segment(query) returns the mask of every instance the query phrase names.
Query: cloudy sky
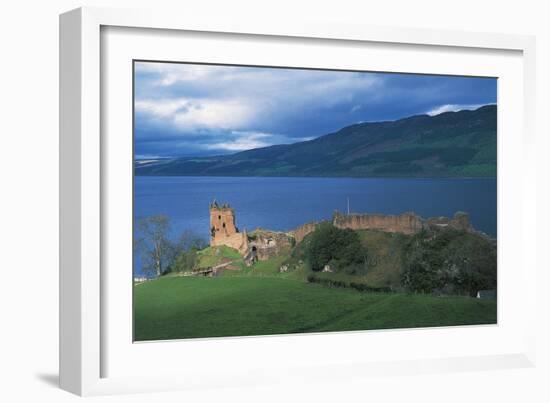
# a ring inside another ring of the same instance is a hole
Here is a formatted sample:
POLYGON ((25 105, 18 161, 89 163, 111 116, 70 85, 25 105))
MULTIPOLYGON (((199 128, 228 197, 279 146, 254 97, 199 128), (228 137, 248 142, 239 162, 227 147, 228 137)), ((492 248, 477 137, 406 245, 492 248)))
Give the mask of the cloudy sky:
POLYGON ((277 144, 285 144, 312 139, 358 122, 392 120, 418 114, 433 115, 447 111, 476 108, 482 105, 496 103, 496 79, 402 74, 308 70, 254 67, 220 66, 190 64, 135 62, 135 154, 137 158, 217 155, 277 144))

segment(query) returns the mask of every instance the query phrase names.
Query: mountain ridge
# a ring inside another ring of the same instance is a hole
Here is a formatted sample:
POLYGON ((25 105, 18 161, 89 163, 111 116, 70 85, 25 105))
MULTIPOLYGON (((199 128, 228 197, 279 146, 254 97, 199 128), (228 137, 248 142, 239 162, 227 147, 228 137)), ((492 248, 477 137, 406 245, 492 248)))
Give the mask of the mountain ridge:
POLYGON ((486 105, 477 109, 443 113, 432 116, 424 114, 411 116, 393 121, 369 122, 356 123, 310 140, 289 144, 281 144, 241 151, 233 154, 208 157, 185 157, 166 160, 155 160, 143 163, 135 161, 135 174, 142 176, 312 176, 329 177, 496 177, 496 149, 497 105, 486 105))

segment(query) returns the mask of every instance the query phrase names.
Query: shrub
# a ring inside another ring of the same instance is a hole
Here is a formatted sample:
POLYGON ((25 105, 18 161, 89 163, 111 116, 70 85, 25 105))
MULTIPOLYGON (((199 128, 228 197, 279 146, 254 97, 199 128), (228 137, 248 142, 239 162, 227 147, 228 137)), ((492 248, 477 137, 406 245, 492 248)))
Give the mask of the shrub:
POLYGON ((351 288, 361 292, 390 292, 393 290, 389 287, 373 287, 363 283, 347 282, 339 280, 335 280, 328 278, 322 278, 318 277, 313 274, 309 274, 307 278, 307 282, 320 284, 327 287, 334 288, 351 288))
POLYGON ((466 294, 474 296, 479 289, 496 289, 496 249, 489 240, 476 234, 447 229, 433 232, 424 231, 413 236, 406 247, 404 270, 402 276, 402 284, 409 292, 434 293, 451 293, 466 294))
POLYGON ((497 263, 496 248, 484 239, 470 234, 466 235, 449 243, 445 251, 445 266, 453 272, 452 282, 457 291, 474 297, 478 291, 484 289, 496 289, 497 283, 497 263))
POLYGON ((190 249, 189 250, 180 252, 174 261, 170 268, 172 272, 178 272, 191 271, 195 266, 198 260, 197 249, 190 249))
POLYGON ((356 232, 349 229, 339 229, 331 224, 326 222, 319 225, 315 231, 311 234, 306 252, 306 257, 313 271, 319 271, 323 269, 326 264, 330 265, 332 270, 343 270, 347 268, 359 266, 366 264, 366 253, 356 232))

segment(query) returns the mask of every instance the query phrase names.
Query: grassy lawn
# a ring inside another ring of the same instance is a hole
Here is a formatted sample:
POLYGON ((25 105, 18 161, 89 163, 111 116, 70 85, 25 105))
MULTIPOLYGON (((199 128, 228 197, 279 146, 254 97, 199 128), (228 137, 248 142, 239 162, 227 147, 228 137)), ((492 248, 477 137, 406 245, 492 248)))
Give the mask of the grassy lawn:
POLYGON ((297 273, 276 276, 279 262, 256 267, 256 276, 247 276, 246 271, 237 277, 227 275, 211 278, 187 277, 171 277, 157 279, 134 287, 135 337, 136 341, 229 336, 259 335, 326 331, 358 330, 496 323, 496 302, 463 297, 439 297, 423 295, 360 293, 354 290, 329 288, 292 279, 297 273), (266 276, 258 276, 261 272, 266 276))

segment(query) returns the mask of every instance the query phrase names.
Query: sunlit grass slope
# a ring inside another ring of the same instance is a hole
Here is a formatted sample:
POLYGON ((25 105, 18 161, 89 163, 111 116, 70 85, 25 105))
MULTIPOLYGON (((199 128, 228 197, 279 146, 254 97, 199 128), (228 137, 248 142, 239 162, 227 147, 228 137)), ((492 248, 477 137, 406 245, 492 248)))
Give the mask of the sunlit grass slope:
MULTIPOLYGON (((349 289, 336 289, 287 278, 242 276, 238 277, 223 276, 212 278, 184 277, 161 278, 134 287, 135 341, 276 334, 311 332, 443 326, 474 324, 490 324, 496 322, 496 302, 463 297, 442 297, 388 293, 363 293, 349 289)), ((266 267, 264 272, 269 273, 272 268, 266 267)))

